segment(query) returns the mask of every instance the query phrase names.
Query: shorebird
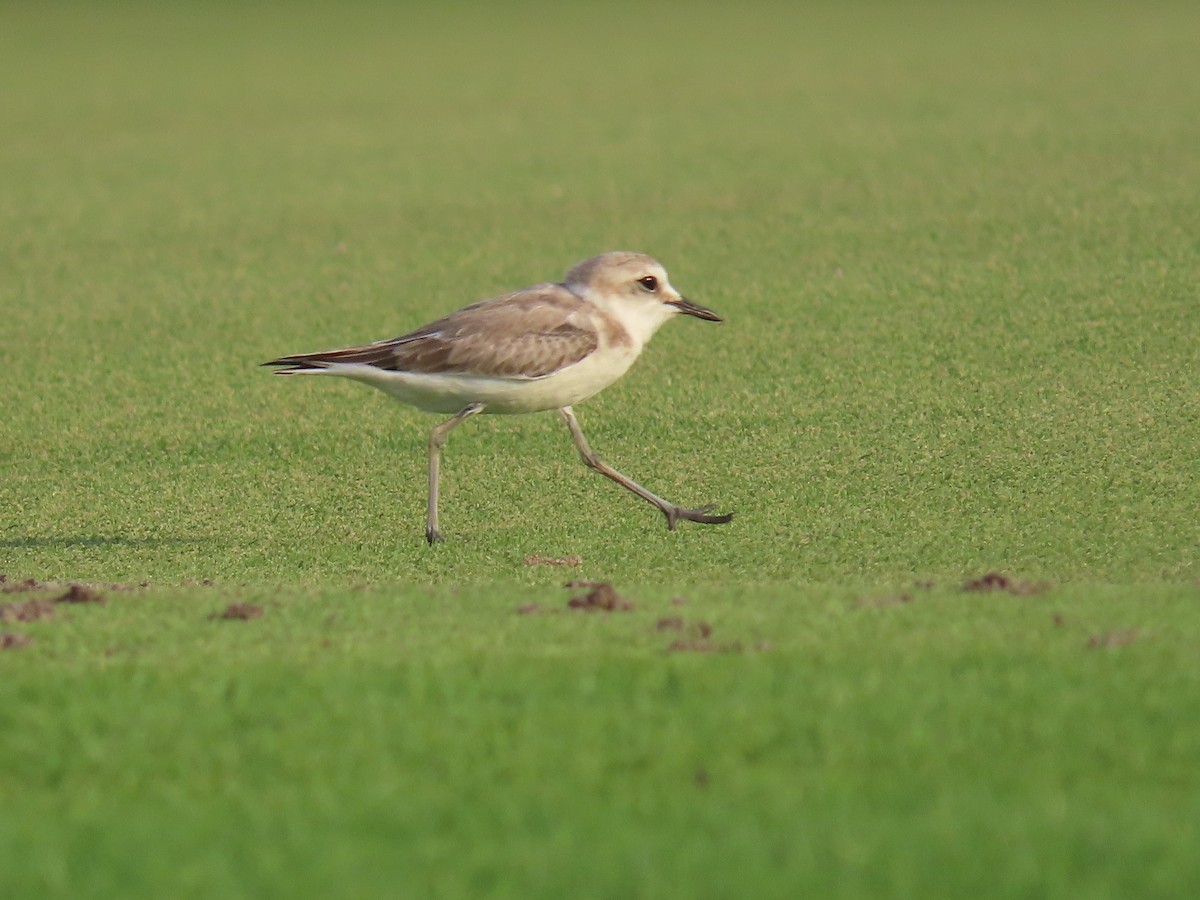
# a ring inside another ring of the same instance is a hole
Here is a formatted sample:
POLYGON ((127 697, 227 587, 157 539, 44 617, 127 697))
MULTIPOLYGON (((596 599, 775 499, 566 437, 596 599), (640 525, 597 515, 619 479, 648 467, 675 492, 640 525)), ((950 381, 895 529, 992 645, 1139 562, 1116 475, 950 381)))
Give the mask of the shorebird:
POLYGON ((474 303, 403 336, 362 346, 285 356, 262 364, 276 367, 279 375, 335 375, 363 382, 423 411, 452 415, 433 428, 428 443, 428 492, 426 538, 431 545, 441 540, 438 511, 440 457, 450 431, 480 413, 516 414, 558 409, 585 464, 654 505, 665 515, 669 531, 681 520, 710 524, 729 523, 733 514, 711 515, 712 505, 690 510, 669 502, 609 466, 591 448, 571 408, 616 381, 627 371, 658 328, 678 313, 718 323, 722 319, 712 310, 686 299, 671 285, 663 266, 646 254, 617 251, 594 256, 572 267, 560 283, 545 283, 474 303))

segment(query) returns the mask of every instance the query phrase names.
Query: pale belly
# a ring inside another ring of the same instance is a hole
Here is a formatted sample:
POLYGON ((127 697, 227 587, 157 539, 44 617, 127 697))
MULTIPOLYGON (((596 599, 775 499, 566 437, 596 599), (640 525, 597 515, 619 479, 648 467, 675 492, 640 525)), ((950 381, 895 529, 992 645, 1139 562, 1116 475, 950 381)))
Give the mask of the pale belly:
POLYGON ((392 372, 361 365, 335 365, 311 373, 340 376, 363 382, 381 390, 400 401, 425 411, 449 414, 457 413, 472 403, 483 403, 487 413, 516 414, 555 409, 582 402, 620 378, 630 367, 638 354, 629 350, 609 348, 551 375, 532 379, 498 378, 469 375, 392 372))

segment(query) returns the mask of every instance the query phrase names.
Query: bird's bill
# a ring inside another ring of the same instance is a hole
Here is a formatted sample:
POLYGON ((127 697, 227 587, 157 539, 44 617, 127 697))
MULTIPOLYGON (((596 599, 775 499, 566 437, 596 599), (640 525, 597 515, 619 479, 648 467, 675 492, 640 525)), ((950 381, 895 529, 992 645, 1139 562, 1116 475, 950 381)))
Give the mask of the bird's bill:
POLYGON ((695 303, 682 296, 677 299, 665 301, 667 305, 674 306, 682 313, 706 320, 716 322, 722 322, 721 317, 711 309, 695 303))

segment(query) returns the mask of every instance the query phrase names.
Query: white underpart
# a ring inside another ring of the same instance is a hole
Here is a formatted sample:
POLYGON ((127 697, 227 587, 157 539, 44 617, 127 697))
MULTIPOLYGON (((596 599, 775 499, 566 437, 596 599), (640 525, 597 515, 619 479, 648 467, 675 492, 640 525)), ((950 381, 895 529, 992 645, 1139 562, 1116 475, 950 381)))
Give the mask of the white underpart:
POLYGON ((472 403, 484 403, 487 413, 516 414, 555 409, 581 402, 621 377, 638 356, 630 349, 597 351, 575 364, 541 377, 497 377, 443 373, 429 374, 389 371, 361 364, 333 364, 326 368, 297 373, 337 375, 359 381, 377 388, 400 401, 428 412, 455 414, 472 403))

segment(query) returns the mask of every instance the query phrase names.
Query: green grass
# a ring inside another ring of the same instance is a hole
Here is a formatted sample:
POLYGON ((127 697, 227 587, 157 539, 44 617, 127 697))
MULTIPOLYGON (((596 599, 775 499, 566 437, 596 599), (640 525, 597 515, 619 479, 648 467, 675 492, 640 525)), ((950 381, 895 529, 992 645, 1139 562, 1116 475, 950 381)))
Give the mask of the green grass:
POLYGON ((0 654, 0 895, 29 896, 1184 896, 1197 879, 1200 591, 1200 360, 1195 297, 1200 217, 1200 12, 1186 5, 767 4, 343 6, 219 4, 0 4, 0 362, 5 374, 0 466, 0 571, 14 578, 153 584, 41 622, 4 624, 34 642, 0 654), (653 252, 680 288, 728 321, 670 323, 624 381, 577 409, 594 447, 614 465, 672 501, 736 511, 732 525, 667 533, 656 511, 583 468, 556 416, 475 419, 453 433, 443 463, 442 547, 423 544, 424 444, 432 420, 356 385, 271 378, 255 364, 285 353, 392 336, 473 299, 559 275, 577 259, 614 247, 653 252), (640 602, 633 614, 514 614, 525 603, 560 608, 566 577, 608 579, 640 602), (655 621, 672 614, 713 624, 712 640, 743 652, 672 654, 655 621), (990 569, 1054 585, 1035 597, 966 594, 956 586, 990 569), (265 604, 254 622, 208 620, 235 599, 265 604), (583 557, 576 570, 524 565, 529 555, 583 557), (860 603, 906 591, 905 604, 860 603))
POLYGON ((37 638, 0 683, 6 816, 0 822, 7 896, 206 896, 307 895, 542 896, 1183 896, 1195 877, 1200 801, 1194 788, 1200 733, 1190 712, 1200 692, 1194 658, 1200 627, 1194 588, 1068 589, 1028 599, 933 590, 898 606, 861 606, 848 592, 738 589, 699 589, 678 607, 662 592, 640 594, 638 611, 607 616, 560 611, 562 598, 546 595, 541 615, 515 615, 517 598, 497 589, 263 593, 264 617, 250 622, 208 620, 225 599, 175 591, 124 597, 27 628, 37 638), (715 647, 741 643, 742 653, 667 653, 679 632, 657 630, 660 617, 709 622, 715 647), (1142 630, 1128 646, 1088 646, 1131 628, 1142 630))

